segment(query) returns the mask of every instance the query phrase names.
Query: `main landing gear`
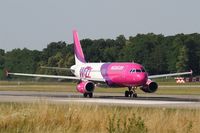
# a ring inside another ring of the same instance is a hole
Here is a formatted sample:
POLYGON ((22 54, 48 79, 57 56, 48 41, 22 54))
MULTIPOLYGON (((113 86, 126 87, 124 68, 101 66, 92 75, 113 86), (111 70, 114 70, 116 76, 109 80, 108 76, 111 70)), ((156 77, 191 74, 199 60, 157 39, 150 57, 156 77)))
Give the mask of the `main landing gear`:
POLYGON ((88 95, 90 99, 91 98, 93 97, 93 93, 85 93, 82 95, 86 98, 88 95))
POLYGON ((129 90, 125 91, 125 97, 137 97, 137 93, 135 91, 136 87, 128 87, 128 89, 129 90))

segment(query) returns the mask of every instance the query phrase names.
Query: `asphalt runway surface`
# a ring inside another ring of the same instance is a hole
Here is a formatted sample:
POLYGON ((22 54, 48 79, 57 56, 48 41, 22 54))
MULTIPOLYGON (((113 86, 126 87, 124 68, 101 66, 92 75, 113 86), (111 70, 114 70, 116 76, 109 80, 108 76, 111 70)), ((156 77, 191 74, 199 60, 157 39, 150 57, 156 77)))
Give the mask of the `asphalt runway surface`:
POLYGON ((72 103, 89 104, 111 105, 124 106, 135 106, 156 107, 161 107, 180 108, 178 107, 185 108, 200 108, 200 96, 198 95, 168 95, 146 94, 138 94, 137 98, 128 97, 124 97, 122 93, 94 93, 94 97, 92 98, 83 98, 83 95, 77 92, 78 93, 62 92, 47 92, 25 91, 0 91, 0 102, 11 102, 28 103, 39 102, 43 101, 51 103, 60 104, 72 103))

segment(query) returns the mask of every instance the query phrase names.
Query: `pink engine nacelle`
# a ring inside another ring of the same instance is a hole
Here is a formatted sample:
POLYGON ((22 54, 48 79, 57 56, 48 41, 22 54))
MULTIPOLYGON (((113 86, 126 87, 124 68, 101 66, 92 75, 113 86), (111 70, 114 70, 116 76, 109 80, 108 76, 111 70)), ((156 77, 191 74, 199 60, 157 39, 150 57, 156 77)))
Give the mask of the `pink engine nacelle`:
POLYGON ((148 79, 146 85, 145 85, 139 88, 141 89, 141 90, 148 93, 152 93, 156 91, 158 87, 158 84, 157 83, 152 81, 153 80, 148 79))
POLYGON ((95 87, 94 83, 89 81, 83 81, 79 83, 76 87, 77 91, 81 93, 90 93, 94 91, 95 87))

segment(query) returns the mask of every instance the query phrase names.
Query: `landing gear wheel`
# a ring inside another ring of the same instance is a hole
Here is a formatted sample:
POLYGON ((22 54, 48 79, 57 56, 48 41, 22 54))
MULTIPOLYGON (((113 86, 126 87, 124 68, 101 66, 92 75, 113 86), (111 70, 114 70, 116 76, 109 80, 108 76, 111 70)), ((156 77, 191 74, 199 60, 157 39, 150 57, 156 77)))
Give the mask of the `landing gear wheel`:
POLYGON ((128 87, 128 91, 125 91, 125 97, 135 97, 136 98, 137 97, 137 93, 135 91, 136 87, 128 87))
POLYGON ((85 93, 82 95, 86 98, 88 94, 89 93, 85 93))
POLYGON ((133 97, 137 98, 135 97, 137 97, 137 93, 133 93, 133 97))
POLYGON ((129 91, 125 91, 125 97, 129 97, 129 91))
POLYGON ((131 98, 134 94, 133 91, 130 91, 129 94, 131 98))
POLYGON ((93 93, 85 93, 82 95, 86 98, 88 95, 90 99, 91 98, 93 97, 93 93))
POLYGON ((93 97, 93 93, 88 93, 90 99, 91 98, 93 97))

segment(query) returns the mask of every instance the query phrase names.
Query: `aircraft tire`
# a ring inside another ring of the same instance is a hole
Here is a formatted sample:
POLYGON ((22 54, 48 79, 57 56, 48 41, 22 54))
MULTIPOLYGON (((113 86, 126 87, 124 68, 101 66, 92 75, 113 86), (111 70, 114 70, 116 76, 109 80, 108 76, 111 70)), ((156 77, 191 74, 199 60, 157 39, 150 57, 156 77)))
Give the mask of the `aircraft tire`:
POLYGON ((130 91, 129 94, 130 98, 131 97, 134 95, 133 91, 130 91))
POLYGON ((129 91, 125 91, 125 97, 129 97, 129 91))
POLYGON ((133 97, 137 98, 137 93, 133 93, 133 97))
POLYGON ((88 93, 90 99, 91 98, 93 97, 93 93, 88 93))
POLYGON ((89 93, 85 93, 82 95, 86 98, 88 94, 89 93))

